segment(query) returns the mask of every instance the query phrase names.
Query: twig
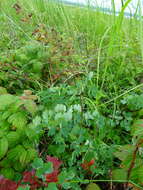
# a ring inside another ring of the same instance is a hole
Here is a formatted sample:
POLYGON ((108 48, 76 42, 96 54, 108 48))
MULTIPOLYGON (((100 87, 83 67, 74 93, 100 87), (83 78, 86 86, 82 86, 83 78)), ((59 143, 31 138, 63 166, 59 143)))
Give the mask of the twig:
MULTIPOLYGON (((143 138, 136 146, 135 151, 134 149, 132 160, 129 168, 127 174, 127 181, 130 181, 129 180, 132 170, 134 167, 137 155, 139 148, 143 143, 143 138)), ((126 187, 128 187, 129 182, 128 182, 126 183, 126 187)))

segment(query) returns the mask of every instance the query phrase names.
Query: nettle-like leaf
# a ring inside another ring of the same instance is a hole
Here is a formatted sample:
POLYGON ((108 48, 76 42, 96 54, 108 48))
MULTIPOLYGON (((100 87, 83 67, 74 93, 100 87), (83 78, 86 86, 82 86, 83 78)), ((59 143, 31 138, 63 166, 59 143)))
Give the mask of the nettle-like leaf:
POLYGON ((25 101, 24 102, 24 106, 29 113, 34 114, 37 112, 37 107, 35 102, 31 100, 27 100, 25 101))
POLYGON ((16 131, 12 131, 7 134, 7 138, 9 146, 9 148, 11 148, 18 144, 20 141, 20 136, 16 131))
POLYGON ((15 161, 19 161, 20 157, 25 150, 23 146, 21 145, 17 145, 16 147, 9 150, 7 154, 7 159, 10 160, 15 161))
POLYGON ((11 168, 2 168, 0 171, 0 175, 4 176, 5 178, 10 179, 12 180, 15 176, 15 171, 11 168))
POLYGON ((22 128, 27 124, 27 120, 26 115, 24 112, 18 112, 13 114, 8 118, 8 122, 10 123, 17 128, 22 128))
POLYGON ((26 149, 22 149, 24 150, 22 151, 20 156, 19 159, 20 163, 23 165, 27 164, 27 160, 28 162, 27 157, 27 150, 26 149))
POLYGON ((34 160, 34 157, 35 159, 37 155, 37 151, 33 148, 33 150, 31 147, 27 149, 27 151, 26 162, 29 163, 34 160))
POLYGON ((6 111, 3 113, 2 112, 1 119, 3 120, 7 120, 10 116, 12 113, 12 112, 8 110, 6 111))
POLYGON ((0 137, 0 160, 5 156, 8 150, 8 141, 6 137, 2 137, 1 139, 0 137))
POLYGON ((10 105, 15 103, 18 99, 18 97, 8 94, 3 94, 5 95, 0 95, 0 110, 4 110, 5 109, 10 105))

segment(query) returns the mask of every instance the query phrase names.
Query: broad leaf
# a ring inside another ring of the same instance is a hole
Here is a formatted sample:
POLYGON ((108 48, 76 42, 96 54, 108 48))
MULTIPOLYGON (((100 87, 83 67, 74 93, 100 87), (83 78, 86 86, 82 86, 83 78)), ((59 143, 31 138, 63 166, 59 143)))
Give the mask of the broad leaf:
POLYGON ((86 190, 101 190, 101 189, 98 185, 94 183, 90 183, 86 188, 86 190))
POLYGON ((126 180, 127 178, 127 171, 123 169, 116 169, 112 171, 112 179, 115 180, 126 180))

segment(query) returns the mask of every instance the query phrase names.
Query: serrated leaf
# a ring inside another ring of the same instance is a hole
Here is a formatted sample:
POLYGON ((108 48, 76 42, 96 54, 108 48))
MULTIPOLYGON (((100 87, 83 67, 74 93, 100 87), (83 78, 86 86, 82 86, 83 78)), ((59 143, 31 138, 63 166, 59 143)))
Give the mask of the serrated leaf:
POLYGON ((5 95, 0 95, 0 110, 3 110, 10 105, 15 103, 17 101, 17 97, 9 94, 3 94, 5 95))
POLYGON ((24 103, 24 105, 27 111, 32 114, 36 114, 34 113, 37 111, 37 107, 35 102, 31 100, 25 100, 24 103))
POLYGON ((8 141, 6 137, 4 137, 0 139, 0 159, 2 159, 6 154, 8 150, 8 141))
POLYGON ((26 158, 28 162, 31 162, 33 159, 34 161, 34 159, 37 155, 37 154, 36 150, 31 148, 32 149, 28 149, 27 152, 27 158, 26 158))
POLYGON ((27 162, 27 152, 24 148, 20 156, 19 160, 22 165, 25 165, 27 162))
POLYGON ((14 179, 15 173, 15 171, 11 168, 2 168, 0 171, 0 175, 3 175, 5 178, 10 179, 14 179))
POLYGON ((18 144, 19 142, 20 137, 18 133, 14 131, 13 132, 9 132, 7 136, 7 139, 9 144, 9 148, 11 148, 18 144))
POLYGON ((11 149, 11 150, 8 151, 7 156, 8 161, 9 160, 18 161, 22 153, 25 149, 22 147, 24 146, 18 145, 16 147, 11 149))
POLYGON ((26 125, 27 121, 26 116, 23 112, 18 112, 13 114, 8 118, 8 122, 10 123, 17 128, 22 128, 26 125))

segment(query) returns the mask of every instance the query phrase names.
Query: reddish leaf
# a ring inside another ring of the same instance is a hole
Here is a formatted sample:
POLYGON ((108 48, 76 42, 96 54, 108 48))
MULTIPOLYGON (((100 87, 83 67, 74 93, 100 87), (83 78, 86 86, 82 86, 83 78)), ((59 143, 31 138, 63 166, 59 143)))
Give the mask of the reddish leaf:
POLYGON ((25 183, 31 184, 30 185, 30 189, 33 190, 34 190, 41 186, 40 179, 39 181, 37 176, 35 176, 35 170, 31 170, 33 171, 27 171, 23 173, 23 180, 21 180, 25 183))
POLYGON ((95 161, 93 160, 89 161, 91 162, 83 161, 85 162, 81 164, 81 167, 85 170, 90 170, 90 168, 93 164, 94 166, 95 161))
POLYGON ((45 175, 46 179, 46 182, 50 183, 51 182, 57 182, 58 180, 58 171, 56 170, 52 172, 53 173, 47 174, 45 175))
POLYGON ((48 161, 46 162, 52 162, 53 164, 54 170, 58 170, 62 163, 62 161, 58 160, 59 159, 55 157, 47 156, 46 160, 48 161))
POLYGON ((16 190, 18 188, 18 184, 17 183, 12 181, 8 179, 6 179, 1 176, 0 177, 0 190, 16 190))

